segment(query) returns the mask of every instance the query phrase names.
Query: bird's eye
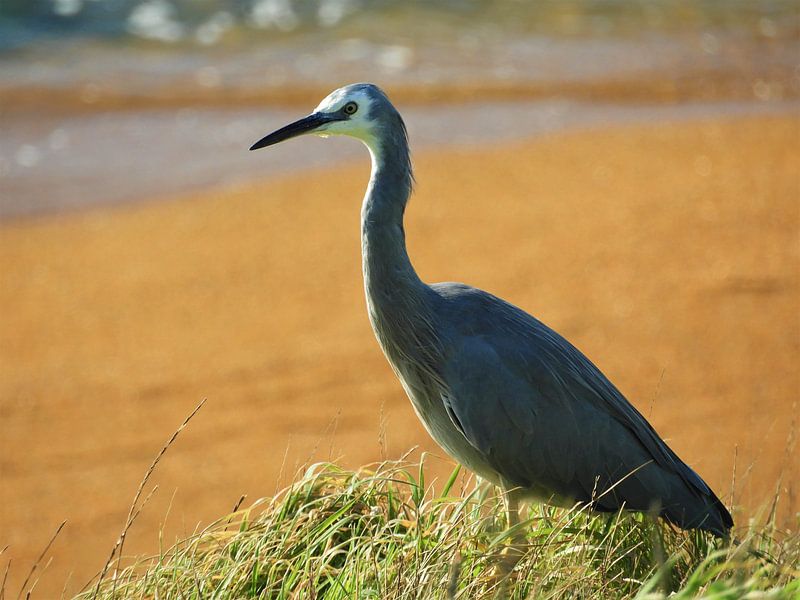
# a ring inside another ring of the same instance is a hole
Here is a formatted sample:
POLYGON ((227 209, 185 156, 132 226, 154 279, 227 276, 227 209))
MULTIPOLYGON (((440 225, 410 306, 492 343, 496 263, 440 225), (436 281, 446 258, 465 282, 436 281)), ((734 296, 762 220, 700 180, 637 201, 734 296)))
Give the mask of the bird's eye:
POLYGON ((346 115, 352 115, 356 113, 358 109, 358 105, 354 102, 351 101, 344 105, 343 110, 346 115))

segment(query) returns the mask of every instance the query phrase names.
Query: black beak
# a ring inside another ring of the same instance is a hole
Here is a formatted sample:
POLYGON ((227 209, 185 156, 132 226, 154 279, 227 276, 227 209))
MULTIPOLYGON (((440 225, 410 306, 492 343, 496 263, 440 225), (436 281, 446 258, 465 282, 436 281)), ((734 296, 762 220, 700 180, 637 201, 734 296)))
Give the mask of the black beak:
POLYGON ((266 147, 303 134, 311 132, 325 124, 339 119, 334 115, 319 113, 314 113, 277 130, 269 134, 253 144, 250 148, 251 151, 266 147))

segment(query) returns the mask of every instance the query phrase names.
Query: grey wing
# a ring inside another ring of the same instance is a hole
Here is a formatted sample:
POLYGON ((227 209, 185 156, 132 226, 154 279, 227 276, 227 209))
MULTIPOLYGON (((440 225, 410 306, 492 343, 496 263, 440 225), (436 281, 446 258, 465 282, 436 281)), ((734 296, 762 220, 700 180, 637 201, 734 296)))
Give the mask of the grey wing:
POLYGON ((557 371, 549 369, 545 363, 535 364, 526 361, 527 376, 520 376, 515 365, 509 365, 493 345, 483 337, 470 337, 463 340, 447 362, 443 374, 448 391, 444 400, 465 438, 498 473, 507 487, 521 486, 538 497, 566 504, 595 501, 596 509, 616 511, 625 501, 628 508, 647 511, 656 500, 668 496, 669 480, 640 441, 612 416, 592 403, 569 397, 565 392, 574 386, 557 371))
POLYGON ((728 511, 705 482, 665 444, 646 420, 583 354, 552 330, 522 311, 481 291, 484 324, 467 332, 461 331, 441 367, 446 391, 442 398, 455 425, 485 461, 496 471, 507 487, 521 486, 540 498, 565 504, 590 501, 596 510, 613 511, 623 508, 642 511, 657 510, 661 516, 684 528, 701 528, 722 536, 734 524, 728 511), (487 301, 492 308, 485 312, 487 301))

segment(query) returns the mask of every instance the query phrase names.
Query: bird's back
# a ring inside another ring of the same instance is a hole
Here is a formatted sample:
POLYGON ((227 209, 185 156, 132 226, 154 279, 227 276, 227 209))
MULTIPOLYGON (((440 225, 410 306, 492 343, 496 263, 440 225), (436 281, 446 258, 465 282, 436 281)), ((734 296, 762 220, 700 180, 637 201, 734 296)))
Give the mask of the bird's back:
POLYGON ((655 508, 664 517, 683 527, 699 527, 723 535, 733 523, 728 512, 704 481, 667 446, 647 421, 587 357, 556 332, 522 310, 490 294, 463 284, 442 283, 431 286, 437 297, 436 311, 442 355, 440 368, 445 387, 444 397, 454 424, 509 485, 531 489, 537 496, 548 495, 567 503, 592 502, 595 509, 613 511, 623 507, 645 511, 655 508))

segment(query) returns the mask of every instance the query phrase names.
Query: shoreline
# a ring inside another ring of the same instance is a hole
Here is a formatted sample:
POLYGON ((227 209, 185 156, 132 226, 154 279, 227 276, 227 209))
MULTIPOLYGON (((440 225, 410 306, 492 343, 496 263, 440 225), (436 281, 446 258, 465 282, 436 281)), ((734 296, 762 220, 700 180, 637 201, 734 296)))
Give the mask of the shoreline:
MULTIPOLYGON (((11 119, 0 143, 0 166, 5 189, 0 195, 0 225, 110 206, 148 203, 157 198, 227 189, 272 177, 343 164, 362 158, 361 145, 342 139, 323 140, 308 138, 302 144, 292 143, 266 157, 245 151, 252 140, 300 116, 314 101, 307 98, 299 109, 288 110, 202 110, 189 108, 140 112, 104 113, 66 118, 55 116, 11 119)), ((487 147, 564 132, 630 125, 763 115, 791 115, 800 112, 800 101, 742 101, 696 102, 673 105, 584 103, 561 99, 552 101, 488 102, 435 106, 402 106, 415 154, 420 151, 487 147)))
POLYGON ((86 40, 0 55, 0 114, 4 116, 37 113, 67 115, 101 111, 172 109, 177 108, 292 108, 352 81, 374 81, 389 91, 396 104, 421 107, 479 101, 489 102, 564 99, 625 104, 758 99, 793 100, 800 98, 800 80, 795 73, 800 37, 795 27, 767 29, 767 34, 716 25, 694 29, 657 31, 646 28, 620 36, 589 34, 558 35, 512 28, 504 34, 479 20, 455 31, 449 18, 409 39, 403 22, 389 19, 376 31, 373 26, 263 38, 209 46, 180 44, 173 46, 142 42, 130 44, 86 40))
MULTIPOLYGON (((671 78, 659 73, 634 73, 629 76, 605 76, 595 79, 551 81, 496 81, 468 80, 439 83, 416 83, 392 82, 386 86, 395 102, 409 106, 424 107, 482 102, 540 101, 553 99, 620 104, 669 104, 698 102, 751 101, 790 101, 800 99, 800 86, 783 84, 793 80, 791 71, 782 68, 748 72, 711 69, 684 72, 671 78)), ((78 85, 60 86, 21 85, 0 87, 0 114, 6 118, 44 113, 61 116, 80 115, 99 112, 141 111, 182 108, 216 109, 221 108, 241 108, 285 109, 298 106, 310 98, 321 98, 340 84, 326 82, 285 84, 276 87, 206 86, 183 82, 152 87, 143 93, 86 82, 78 85)))

